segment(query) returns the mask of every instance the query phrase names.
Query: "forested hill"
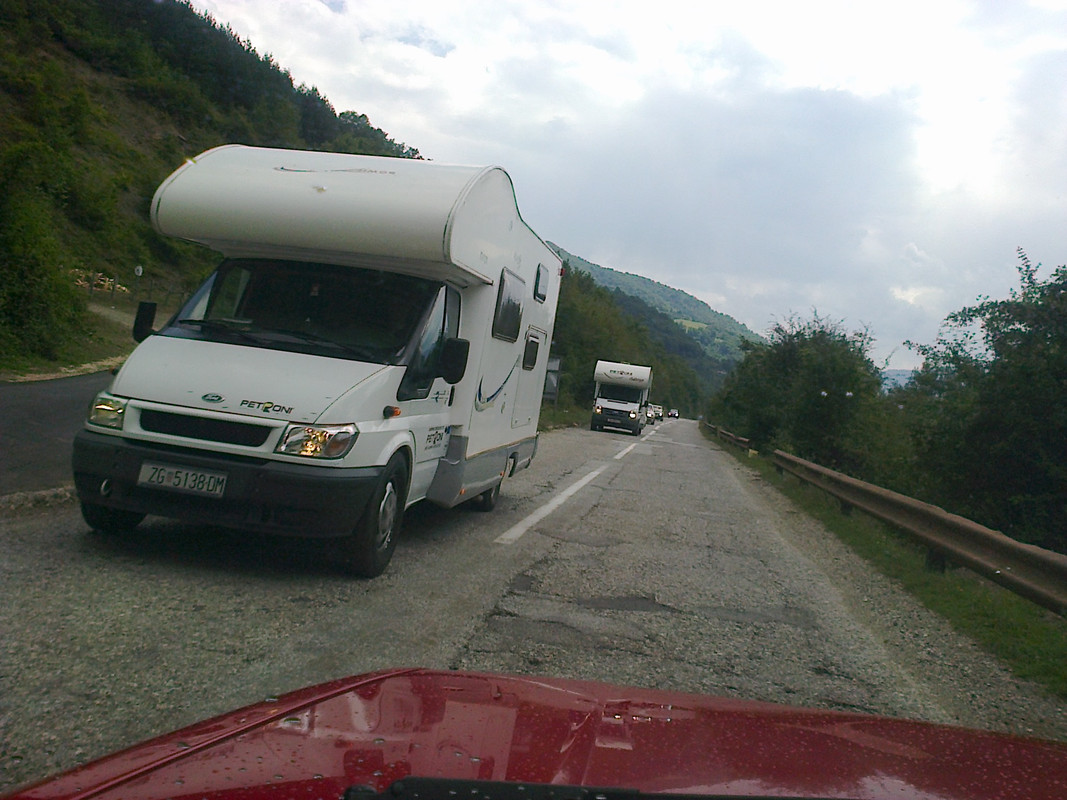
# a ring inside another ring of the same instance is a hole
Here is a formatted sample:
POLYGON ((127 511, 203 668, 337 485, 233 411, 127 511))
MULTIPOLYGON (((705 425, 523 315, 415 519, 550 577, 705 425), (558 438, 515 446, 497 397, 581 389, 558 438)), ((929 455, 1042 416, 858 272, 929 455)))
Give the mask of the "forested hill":
POLYGON ((590 262, 565 250, 552 242, 547 242, 549 246, 574 268, 588 273, 598 285, 638 298, 672 319, 701 345, 706 354, 717 361, 732 364, 741 359, 741 341, 756 341, 762 338, 740 322, 725 314, 714 310, 703 301, 683 291, 635 274, 622 272, 590 262))
POLYGON ((0 356, 56 358, 64 343, 84 330, 82 293, 75 291, 74 270, 117 277, 121 284, 130 285, 137 265, 143 265, 144 282, 182 292, 197 282, 215 258, 204 250, 159 237, 149 225, 148 205, 156 186, 185 159, 225 142, 418 158, 418 151, 393 140, 358 111, 337 112, 315 87, 299 84, 269 57, 181 0, 0 0, 0 285, 0 356))

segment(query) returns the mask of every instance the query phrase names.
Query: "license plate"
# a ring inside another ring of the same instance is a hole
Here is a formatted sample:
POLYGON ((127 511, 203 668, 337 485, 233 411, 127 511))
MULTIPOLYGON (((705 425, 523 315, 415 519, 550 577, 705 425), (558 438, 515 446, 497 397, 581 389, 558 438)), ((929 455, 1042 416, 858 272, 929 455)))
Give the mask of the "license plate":
POLYGON ((227 473, 199 470, 163 464, 144 462, 141 467, 137 483, 141 486, 158 488, 210 497, 223 497, 227 480, 227 473))

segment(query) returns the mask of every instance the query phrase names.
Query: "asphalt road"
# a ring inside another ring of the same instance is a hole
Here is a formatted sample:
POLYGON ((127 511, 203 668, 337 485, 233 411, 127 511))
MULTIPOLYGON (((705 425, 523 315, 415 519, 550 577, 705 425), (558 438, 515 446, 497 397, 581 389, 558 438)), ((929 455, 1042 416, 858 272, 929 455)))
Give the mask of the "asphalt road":
POLYGON ((0 383, 0 450, 3 454, 3 466, 0 470, 0 498, 14 493, 51 489, 72 484, 70 460, 73 437, 82 426, 88 405, 97 392, 107 386, 112 376, 109 371, 57 379, 16 383, 0 383))
POLYGON ((111 537, 90 533, 72 502, 0 517, 0 581, 6 602, 0 604, 0 791, 217 713, 312 683, 385 667, 422 666, 561 676, 907 717, 1067 739, 1067 709, 1009 676, 999 665, 877 574, 746 467, 702 436, 695 421, 670 419, 638 437, 574 428, 544 434, 533 466, 508 480, 494 512, 414 507, 387 573, 371 581, 351 580, 330 566, 319 544, 268 539, 149 518, 133 536, 111 537))

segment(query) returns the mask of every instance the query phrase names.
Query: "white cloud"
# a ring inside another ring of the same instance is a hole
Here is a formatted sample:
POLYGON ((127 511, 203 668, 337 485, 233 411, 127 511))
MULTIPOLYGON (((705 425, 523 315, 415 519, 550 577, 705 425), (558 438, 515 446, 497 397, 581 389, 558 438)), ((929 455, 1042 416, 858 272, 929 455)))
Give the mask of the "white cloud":
POLYGON ((921 308, 938 305, 943 297, 943 292, 940 288, 932 286, 893 286, 890 290, 893 297, 911 305, 921 308))
POLYGON ((315 85, 340 110, 357 110, 392 136, 439 161, 503 164, 514 179, 522 213, 535 230, 585 259, 682 287, 757 330, 793 312, 812 310, 854 326, 868 325, 881 353, 912 360, 900 341, 931 341, 943 316, 985 294, 996 296, 1014 285, 1015 247, 1024 246, 1035 261, 1064 262, 1062 220, 1067 217, 1067 2, 905 1, 879 5, 841 0, 726 3, 563 0, 410 1, 193 0, 309 85, 315 85))

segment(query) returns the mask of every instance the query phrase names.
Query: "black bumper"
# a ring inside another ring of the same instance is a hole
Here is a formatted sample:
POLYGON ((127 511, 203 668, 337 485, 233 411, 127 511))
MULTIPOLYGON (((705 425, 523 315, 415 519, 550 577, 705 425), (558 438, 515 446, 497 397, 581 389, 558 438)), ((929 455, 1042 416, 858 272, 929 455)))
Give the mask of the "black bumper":
POLYGON ((640 433, 642 425, 639 418, 630 418, 628 414, 605 412, 599 413, 593 412, 591 421, 593 428, 600 428, 609 427, 627 430, 635 434, 640 433))
POLYGON ((195 522, 265 533, 309 537, 326 537, 350 535, 377 484, 383 468, 332 468, 218 454, 131 441, 83 430, 75 436, 72 459, 75 487, 80 500, 97 505, 195 522), (190 469, 226 473, 225 495, 216 498, 136 485, 141 466, 145 460, 190 469))

